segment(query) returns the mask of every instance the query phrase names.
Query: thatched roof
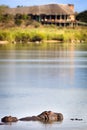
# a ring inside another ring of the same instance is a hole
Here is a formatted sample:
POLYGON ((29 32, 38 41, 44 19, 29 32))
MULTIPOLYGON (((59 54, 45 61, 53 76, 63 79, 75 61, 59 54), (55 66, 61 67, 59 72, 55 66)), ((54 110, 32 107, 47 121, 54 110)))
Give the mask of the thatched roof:
POLYGON ((74 12, 70 7, 69 5, 61 4, 48 4, 48 5, 34 6, 24 7, 14 8, 10 8, 6 10, 6 13, 13 14, 13 15, 18 14, 26 14, 39 15, 43 14, 48 15, 55 15, 62 14, 66 15, 70 14, 74 14, 74 12))

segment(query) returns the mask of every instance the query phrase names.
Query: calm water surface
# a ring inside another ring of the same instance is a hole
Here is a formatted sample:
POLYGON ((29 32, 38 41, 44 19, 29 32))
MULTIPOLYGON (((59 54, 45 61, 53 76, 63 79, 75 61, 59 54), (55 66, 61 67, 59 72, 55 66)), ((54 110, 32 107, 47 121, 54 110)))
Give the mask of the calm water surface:
POLYGON ((46 49, 42 50, 38 49, 36 51, 33 47, 33 50, 28 49, 26 50, 16 50, 18 49, 10 50, 0 50, 0 118, 7 115, 17 116, 18 118, 26 116, 30 116, 39 114, 40 113, 45 110, 50 110, 63 113, 64 117, 64 121, 61 123, 47 124, 49 125, 38 123, 40 122, 19 122, 15 124, 15 123, 12 125, 0 126, 2 130, 8 129, 9 130, 30 130, 37 129, 48 130, 52 129, 53 130, 57 130, 59 127, 59 130, 86 130, 87 126, 87 56, 86 45, 82 45, 82 47, 70 46, 69 48, 65 48, 58 45, 55 45, 59 47, 56 49, 46 49), (70 118, 81 118, 84 120, 79 122, 74 121, 71 121, 70 118))

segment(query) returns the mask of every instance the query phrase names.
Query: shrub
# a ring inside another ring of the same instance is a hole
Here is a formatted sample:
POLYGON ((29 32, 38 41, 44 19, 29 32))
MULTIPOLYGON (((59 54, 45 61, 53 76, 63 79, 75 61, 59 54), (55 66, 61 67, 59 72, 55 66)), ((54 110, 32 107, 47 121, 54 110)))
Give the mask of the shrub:
POLYGON ((19 26, 22 24, 22 20, 20 19, 15 19, 15 23, 18 27, 19 26))
POLYGON ((40 23, 36 21, 32 21, 32 25, 36 28, 40 27, 40 23))
POLYGON ((63 34, 56 34, 58 35, 53 35, 55 36, 51 39, 53 40, 64 41, 64 37, 63 34))
POLYGON ((30 35, 27 33, 25 33, 21 32, 23 33, 19 32, 15 35, 15 41, 18 42, 25 43, 29 41, 30 41, 30 35))
POLYGON ((39 42, 43 40, 44 39, 44 35, 39 33, 37 33, 33 35, 31 39, 32 42, 39 41, 39 42))
POLYGON ((6 33, 8 32, 0 32, 0 40, 2 40, 2 41, 7 39, 8 34, 6 33))
POLYGON ((87 10, 86 10, 82 12, 81 11, 78 15, 77 13, 76 19, 80 21, 85 22, 87 23, 87 10))

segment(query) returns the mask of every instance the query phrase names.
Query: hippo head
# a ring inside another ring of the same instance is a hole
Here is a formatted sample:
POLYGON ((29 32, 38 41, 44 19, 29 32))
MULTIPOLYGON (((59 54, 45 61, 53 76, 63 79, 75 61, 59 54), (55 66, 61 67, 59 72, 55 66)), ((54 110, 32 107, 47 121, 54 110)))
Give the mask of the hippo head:
POLYGON ((43 112, 39 115, 38 116, 40 121, 45 122, 47 122, 48 124, 48 122, 61 121, 63 120, 63 115, 61 113, 57 113, 50 111, 45 111, 43 112))
POLYGON ((57 115, 57 119, 58 121, 62 121, 63 120, 63 116, 62 113, 54 113, 57 115))
POLYGON ((49 122, 50 121, 62 121, 63 119, 63 115, 61 113, 57 113, 50 111, 48 111, 49 122))
POLYGON ((1 121, 4 122, 17 122, 19 120, 15 117, 10 116, 6 116, 2 118, 1 121))

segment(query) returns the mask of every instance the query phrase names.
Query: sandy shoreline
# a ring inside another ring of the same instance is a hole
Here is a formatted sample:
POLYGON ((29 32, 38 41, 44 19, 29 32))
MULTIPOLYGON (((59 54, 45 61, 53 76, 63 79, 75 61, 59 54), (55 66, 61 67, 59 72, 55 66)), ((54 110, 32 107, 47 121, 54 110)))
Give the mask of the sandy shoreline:
POLYGON ((10 43, 7 41, 0 41, 1 46, 2 45, 10 43))

